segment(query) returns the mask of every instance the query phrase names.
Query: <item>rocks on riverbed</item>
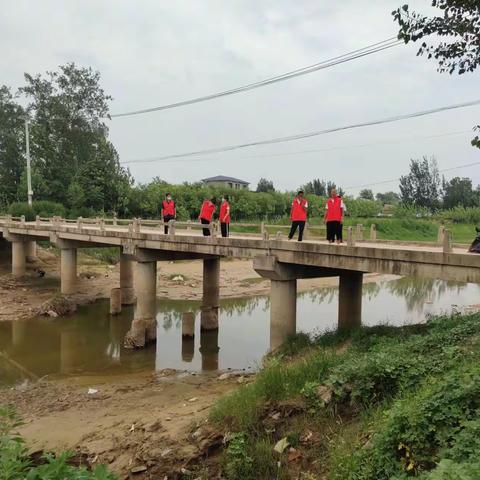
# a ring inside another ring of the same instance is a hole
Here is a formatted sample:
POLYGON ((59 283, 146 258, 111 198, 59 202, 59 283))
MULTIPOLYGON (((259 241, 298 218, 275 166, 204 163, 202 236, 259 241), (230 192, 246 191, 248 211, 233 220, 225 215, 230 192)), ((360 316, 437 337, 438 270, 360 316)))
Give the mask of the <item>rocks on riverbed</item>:
POLYGON ((40 306, 37 313, 40 315, 55 317, 63 316, 74 313, 76 311, 77 307, 76 303, 67 298, 62 295, 55 295, 54 297, 46 302, 40 306))

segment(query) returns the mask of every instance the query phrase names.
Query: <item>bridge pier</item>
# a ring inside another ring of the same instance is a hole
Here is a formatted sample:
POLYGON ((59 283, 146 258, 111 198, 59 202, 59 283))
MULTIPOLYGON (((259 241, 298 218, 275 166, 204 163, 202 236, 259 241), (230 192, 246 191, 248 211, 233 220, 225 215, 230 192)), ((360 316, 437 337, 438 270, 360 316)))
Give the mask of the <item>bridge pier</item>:
POLYGON ((32 240, 28 241, 27 240, 25 244, 26 248, 26 258, 27 262, 32 263, 36 262, 37 256, 37 246, 36 241, 32 240))
POLYGON ((156 301, 157 279, 157 261, 149 261, 147 262, 137 262, 135 280, 135 289, 137 301, 134 317, 130 329, 125 338, 125 346, 131 348, 139 348, 144 347, 147 343, 156 339, 156 301))
POLYGON ((354 271, 345 271, 340 274, 339 283, 339 298, 338 321, 338 330, 347 330, 357 328, 361 326, 362 312, 362 299, 363 273, 354 271))
POLYGON ((60 248, 60 263, 61 285, 61 294, 67 295, 74 294, 76 289, 77 279, 77 248, 60 248))
POLYGON ((220 276, 220 258, 209 258, 203 260, 203 299, 201 311, 201 330, 214 330, 218 329, 219 290, 220 276))
POLYGON ((296 313, 297 291, 297 279, 285 280, 277 280, 271 279, 270 308, 270 348, 272 351, 276 349, 285 342, 288 337, 296 333, 296 313))
POLYGON ((26 275, 26 250, 24 241, 14 240, 12 243, 12 275, 17 278, 26 275))
POLYGON ((120 252, 120 278, 121 300, 122 305, 130 305, 134 304, 135 300, 134 281, 134 260, 133 260, 122 252, 120 252))

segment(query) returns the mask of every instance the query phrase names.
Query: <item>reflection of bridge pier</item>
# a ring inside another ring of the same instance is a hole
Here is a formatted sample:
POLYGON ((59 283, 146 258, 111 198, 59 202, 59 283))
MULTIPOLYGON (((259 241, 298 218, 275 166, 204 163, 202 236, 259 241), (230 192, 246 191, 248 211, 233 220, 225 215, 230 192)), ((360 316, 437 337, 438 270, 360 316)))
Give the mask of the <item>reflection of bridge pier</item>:
POLYGON ((219 354, 218 335, 219 333, 217 328, 213 330, 201 330, 200 339, 200 351, 202 358, 202 370, 207 371, 213 371, 218 370, 218 360, 219 354))

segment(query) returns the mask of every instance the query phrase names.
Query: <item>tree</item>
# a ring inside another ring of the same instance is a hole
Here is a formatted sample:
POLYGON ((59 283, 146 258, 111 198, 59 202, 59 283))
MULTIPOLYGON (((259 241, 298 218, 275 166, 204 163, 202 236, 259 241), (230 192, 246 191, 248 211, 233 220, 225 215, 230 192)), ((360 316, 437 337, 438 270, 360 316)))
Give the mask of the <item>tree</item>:
POLYGON ((377 193, 376 196, 377 201, 381 202, 384 205, 395 205, 399 203, 400 203, 400 195, 395 192, 391 191, 389 192, 381 193, 377 193))
POLYGON ((17 194, 21 179, 22 172, 25 170, 24 146, 24 125, 25 113, 22 107, 17 104, 10 90, 5 86, 0 86, 0 205, 5 205, 18 200, 17 194))
MULTIPOLYGON (((420 41, 425 37, 435 34, 446 39, 433 45, 429 45, 423 41, 416 55, 427 55, 428 59, 435 58, 438 62, 438 72, 443 72, 463 74, 467 72, 473 72, 480 64, 480 4, 478 0, 432 0, 431 5, 439 10, 439 15, 430 17, 410 10, 409 6, 405 5, 392 12, 394 19, 398 22, 400 29, 398 37, 407 43, 420 41)), ((480 148, 480 138, 478 136, 472 140, 471 144, 480 148)), ((479 130, 480 126, 475 127, 479 130)))
POLYGON ((367 200, 374 200, 374 195, 372 190, 370 189, 362 189, 359 194, 359 198, 367 200))
POLYGON ((273 183, 273 182, 268 180, 264 178, 261 178, 258 183, 256 191, 257 192, 261 193, 274 192, 275 190, 273 183))
POLYGON ((436 161, 433 157, 429 160, 425 157, 421 160, 411 160, 410 167, 410 174, 400 177, 400 185, 401 199, 403 204, 418 206, 427 208, 431 210, 435 210, 439 207, 440 203, 441 186, 440 177, 436 161))
POLYGON ((81 187, 86 206, 99 210, 116 210, 123 201, 121 197, 126 196, 125 189, 131 185, 131 178, 129 172, 120 166, 118 155, 114 147, 108 139, 108 128, 102 120, 108 116, 108 103, 111 99, 100 86, 100 74, 89 68, 80 68, 71 63, 60 67, 59 72, 47 72, 45 76, 25 74, 26 85, 19 90, 30 100, 27 110, 32 119, 31 136, 32 165, 40 176, 45 179, 48 189, 45 195, 46 199, 71 205, 73 201, 79 208, 80 190, 75 186, 73 191, 68 188, 75 182, 81 187))
POLYGON ((456 177, 448 181, 443 180, 443 208, 449 209, 457 206, 470 207, 475 206, 477 200, 475 191, 472 186, 472 179, 456 177))

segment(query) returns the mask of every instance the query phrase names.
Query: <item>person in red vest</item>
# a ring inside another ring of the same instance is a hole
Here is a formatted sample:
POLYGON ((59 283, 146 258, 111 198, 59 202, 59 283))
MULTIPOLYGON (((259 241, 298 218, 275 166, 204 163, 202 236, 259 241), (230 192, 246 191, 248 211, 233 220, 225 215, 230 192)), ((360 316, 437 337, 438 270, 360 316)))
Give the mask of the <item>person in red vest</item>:
POLYGON ((222 237, 229 237, 229 228, 231 219, 230 214, 230 208, 229 199, 228 195, 224 195, 221 203, 219 216, 220 220, 222 237))
POLYGON ((176 219, 176 210, 175 203, 172 199, 171 193, 166 193, 165 199, 162 203, 161 216, 165 224, 164 227, 164 233, 167 234, 169 230, 168 225, 168 221, 176 219))
POLYGON ((290 232, 288 238, 290 241, 296 233, 297 227, 299 230, 298 241, 302 241, 307 217, 308 202, 304 197, 304 191, 299 191, 297 195, 294 199, 292 203, 290 216, 292 223, 290 232))
POLYGON ((327 239, 330 243, 334 243, 336 239, 339 244, 343 242, 343 216, 346 211, 346 207, 343 201, 342 197, 338 196, 336 188, 331 188, 330 197, 326 203, 324 219, 327 229, 327 239))
MULTIPOLYGON (((212 221, 214 213, 216 209, 216 198, 212 197, 211 199, 206 198, 203 203, 200 212, 199 219, 203 225, 209 225, 212 221)), ((203 236, 210 236, 210 228, 203 228, 203 236)))

